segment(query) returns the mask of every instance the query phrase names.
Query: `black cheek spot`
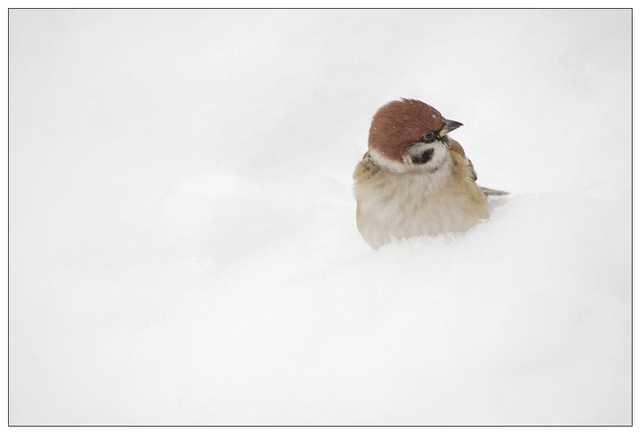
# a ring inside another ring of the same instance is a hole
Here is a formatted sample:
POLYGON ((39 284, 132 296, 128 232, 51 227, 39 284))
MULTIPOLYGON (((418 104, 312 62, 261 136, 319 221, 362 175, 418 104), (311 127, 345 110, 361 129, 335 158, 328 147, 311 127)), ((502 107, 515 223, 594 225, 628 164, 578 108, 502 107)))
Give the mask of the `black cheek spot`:
POLYGON ((424 164, 431 160, 432 156, 433 156, 434 150, 432 149, 427 149, 424 153, 420 155, 412 156, 412 162, 415 164, 424 164))

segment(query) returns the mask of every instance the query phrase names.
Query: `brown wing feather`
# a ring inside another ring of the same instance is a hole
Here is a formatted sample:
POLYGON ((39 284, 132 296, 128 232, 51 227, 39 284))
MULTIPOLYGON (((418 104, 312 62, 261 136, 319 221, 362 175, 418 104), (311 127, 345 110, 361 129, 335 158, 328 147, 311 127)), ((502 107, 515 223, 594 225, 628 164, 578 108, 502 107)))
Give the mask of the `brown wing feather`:
POLYGON ((468 167, 471 179, 475 182, 477 179, 477 174, 474 168, 472 163, 466 156, 464 150, 460 144, 456 141, 450 138, 449 139, 449 144, 450 150, 454 155, 455 160, 458 162, 461 162, 468 167), (455 158, 456 154, 458 158, 455 158))

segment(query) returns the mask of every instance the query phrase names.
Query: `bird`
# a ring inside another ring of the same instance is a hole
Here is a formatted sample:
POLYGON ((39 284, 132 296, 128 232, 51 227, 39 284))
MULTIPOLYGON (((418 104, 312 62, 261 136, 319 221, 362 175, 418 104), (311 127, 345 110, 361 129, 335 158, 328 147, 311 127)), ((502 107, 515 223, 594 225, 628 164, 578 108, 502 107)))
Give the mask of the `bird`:
POLYGON ((433 236, 444 233, 467 231, 479 221, 489 218, 487 196, 508 194, 503 191, 481 187, 476 184, 477 174, 460 143, 447 135, 464 124, 444 118, 437 109, 417 99, 402 98, 390 102, 378 109, 372 119, 368 139, 368 150, 356 166, 353 175, 353 190, 356 201, 356 219, 357 227, 365 242, 376 249, 394 240, 420 236, 433 236))

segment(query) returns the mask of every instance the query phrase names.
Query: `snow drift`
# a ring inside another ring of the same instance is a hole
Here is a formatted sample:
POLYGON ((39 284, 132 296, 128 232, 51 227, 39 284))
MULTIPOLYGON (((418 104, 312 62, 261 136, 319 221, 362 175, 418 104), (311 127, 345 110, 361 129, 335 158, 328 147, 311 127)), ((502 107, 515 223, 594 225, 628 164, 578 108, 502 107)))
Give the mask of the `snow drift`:
POLYGON ((10 10, 10 424, 64 424, 560 424, 631 424, 631 102, 630 10, 205 10, 10 10), (466 233, 404 240, 372 252, 358 236, 350 173, 365 149, 369 119, 380 105, 401 96, 421 99, 466 125, 452 134, 463 144, 478 173, 480 185, 511 191, 512 196, 491 201, 491 218, 466 233))

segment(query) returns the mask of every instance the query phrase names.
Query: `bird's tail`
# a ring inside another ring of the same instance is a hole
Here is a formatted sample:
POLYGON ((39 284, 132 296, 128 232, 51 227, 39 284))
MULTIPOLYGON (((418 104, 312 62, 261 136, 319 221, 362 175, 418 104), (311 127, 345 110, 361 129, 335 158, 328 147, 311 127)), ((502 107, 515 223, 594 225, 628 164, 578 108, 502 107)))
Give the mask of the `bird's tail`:
POLYGON ((483 187, 480 187, 483 192, 484 192, 485 196, 500 196, 509 194, 511 193, 503 191, 492 189, 487 188, 483 187))

